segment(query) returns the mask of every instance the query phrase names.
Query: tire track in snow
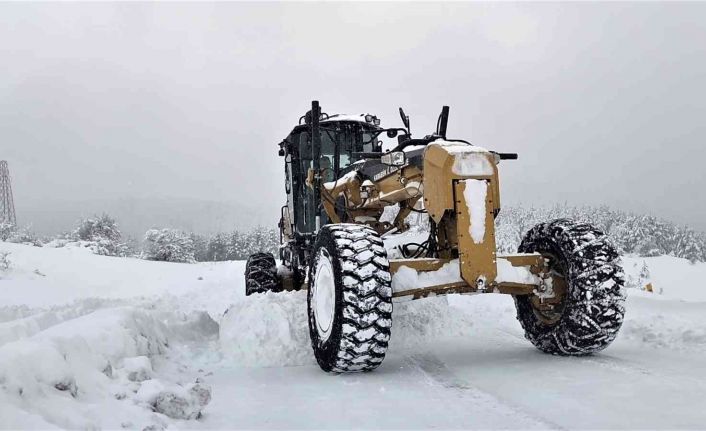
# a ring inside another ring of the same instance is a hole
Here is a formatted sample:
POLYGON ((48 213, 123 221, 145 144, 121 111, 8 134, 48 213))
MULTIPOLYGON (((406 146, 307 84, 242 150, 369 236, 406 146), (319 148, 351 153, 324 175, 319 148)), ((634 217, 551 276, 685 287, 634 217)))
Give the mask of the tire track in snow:
MULTIPOLYGON (((580 363, 592 363, 606 369, 622 372, 629 372, 644 375, 657 376, 654 372, 620 358, 604 354, 605 353, 598 353, 593 355, 579 357, 557 356, 560 358, 570 361, 577 361, 580 363)), ((495 328, 496 331, 503 334, 508 335, 513 339, 526 346, 530 342, 523 337, 504 329, 495 328)))
POLYGON ((472 404, 483 406, 481 410, 497 411, 506 416, 514 418, 522 423, 516 424, 516 428, 523 428, 534 427, 548 429, 565 430, 562 426, 531 413, 518 406, 503 400, 465 381, 459 377, 442 361, 432 353, 423 353, 410 355, 406 360, 411 367, 419 371, 426 379, 430 385, 437 386, 453 391, 459 395, 471 398, 472 404))
POLYGON ((590 356, 572 359, 577 359, 582 362, 592 363, 604 368, 621 372, 631 372, 643 375, 657 376, 653 372, 628 362, 623 359, 618 358, 606 355, 600 354, 600 356, 590 356))

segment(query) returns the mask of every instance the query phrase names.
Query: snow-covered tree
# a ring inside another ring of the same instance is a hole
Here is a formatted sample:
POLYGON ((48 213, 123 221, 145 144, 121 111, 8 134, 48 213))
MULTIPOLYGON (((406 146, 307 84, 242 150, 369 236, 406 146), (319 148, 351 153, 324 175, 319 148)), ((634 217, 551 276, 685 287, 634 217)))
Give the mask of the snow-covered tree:
POLYGON ((208 240, 204 236, 193 233, 191 233, 190 236, 194 245, 194 259, 198 262, 208 261, 208 240))
POLYGON ((4 222, 0 222, 0 240, 2 241, 6 241, 15 233, 17 229, 15 225, 11 223, 2 221, 4 222))
POLYGON ((6 251, 1 251, 0 249, 0 272, 3 272, 8 271, 11 265, 10 259, 9 257, 11 253, 6 251))
POLYGON ((194 251, 194 241, 190 235, 180 230, 164 228, 166 229, 152 229, 147 231, 144 237, 142 258, 149 260, 175 262, 191 263, 195 262, 194 251))
POLYGON ((219 233, 214 235, 209 238, 206 248, 206 260, 211 261, 246 260, 250 254, 258 252, 269 252, 278 257, 279 241, 279 235, 278 230, 260 227, 248 231, 242 232, 237 230, 227 233, 219 233))
POLYGON ((88 218, 81 220, 74 231, 74 236, 83 241, 92 241, 98 238, 107 239, 117 241, 121 239, 121 233, 117 226, 116 220, 104 212, 102 215, 88 218))
POLYGON ((643 260, 643 264, 640 270, 639 275, 639 280, 640 286, 645 286, 649 283, 651 283, 651 275, 648 267, 646 262, 644 261, 643 260))
POLYGON ((527 230, 538 223, 563 217, 591 223, 605 233, 620 253, 633 254, 644 256, 670 255, 688 259, 693 262, 706 260, 706 235, 702 232, 696 232, 688 228, 648 215, 639 215, 610 209, 604 206, 599 207, 558 205, 547 208, 533 208, 522 205, 503 207, 496 221, 496 241, 498 251, 502 253, 515 252, 527 230))
POLYGON ((250 254, 247 248, 246 239, 246 235, 236 230, 235 230, 229 234, 225 235, 226 239, 226 252, 223 260, 237 260, 248 259, 242 257, 250 254))
POLYGON ((207 261, 223 261, 227 260, 228 256, 229 238, 227 234, 222 233, 218 233, 210 238, 207 245, 207 261))
POLYGON ((691 231, 687 231, 682 237, 679 243, 680 256, 687 259, 693 263, 699 261, 706 261, 706 240, 703 236, 691 231))
POLYGON ((84 246, 88 247, 96 254, 110 256, 125 256, 128 251, 128 247, 121 240, 122 235, 114 218, 105 213, 100 216, 96 216, 84 219, 80 221, 72 234, 72 239, 76 241, 82 241, 84 246))
POLYGON ((251 254, 258 252, 267 252, 275 254, 277 257, 277 252, 279 245, 279 237, 277 231, 268 228, 256 227, 242 237, 243 242, 243 246, 242 248, 243 254, 241 258, 246 259, 251 254))
POLYGON ((27 226, 20 229, 15 229, 6 240, 8 242, 27 245, 30 245, 38 247, 42 247, 43 243, 36 234, 32 231, 31 227, 27 226))

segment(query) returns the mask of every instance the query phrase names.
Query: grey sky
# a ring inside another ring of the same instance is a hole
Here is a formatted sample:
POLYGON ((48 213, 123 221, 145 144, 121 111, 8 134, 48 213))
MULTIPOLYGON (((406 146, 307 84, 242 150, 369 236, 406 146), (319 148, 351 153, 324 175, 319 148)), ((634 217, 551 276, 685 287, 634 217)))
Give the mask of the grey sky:
POLYGON ((83 4, 1 3, 0 8, 0 159, 9 159, 19 220, 45 224, 54 208, 75 201, 162 197, 243 203, 259 209, 262 219, 248 221, 273 225, 284 198, 281 160, 275 147, 316 97, 327 112, 374 112, 388 125, 399 125, 397 107, 402 105, 411 117, 413 131, 422 135, 433 131, 441 104, 451 105, 449 135, 500 151, 520 153, 520 159, 502 164, 501 194, 505 203, 590 203, 648 212, 706 230, 706 176, 703 171, 706 134, 706 4, 640 3, 483 4, 357 3, 83 4))

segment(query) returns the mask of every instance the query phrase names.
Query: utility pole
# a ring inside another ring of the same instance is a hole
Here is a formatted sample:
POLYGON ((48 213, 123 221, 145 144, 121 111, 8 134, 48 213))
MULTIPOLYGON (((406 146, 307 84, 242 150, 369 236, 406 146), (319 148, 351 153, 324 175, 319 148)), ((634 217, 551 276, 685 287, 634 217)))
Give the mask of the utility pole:
POLYGON ((12 225, 16 225, 16 218, 11 183, 7 161, 0 161, 0 223, 8 223, 12 225))

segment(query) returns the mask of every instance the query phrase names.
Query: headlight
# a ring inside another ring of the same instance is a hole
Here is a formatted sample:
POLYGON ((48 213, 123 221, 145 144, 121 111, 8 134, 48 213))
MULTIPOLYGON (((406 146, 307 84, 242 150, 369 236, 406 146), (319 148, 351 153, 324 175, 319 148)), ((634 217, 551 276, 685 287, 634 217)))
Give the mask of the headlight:
POLYGON ((396 152, 386 153, 381 156, 381 163, 390 166, 403 166, 406 162, 406 156, 404 152, 398 151, 400 152, 396 152))

